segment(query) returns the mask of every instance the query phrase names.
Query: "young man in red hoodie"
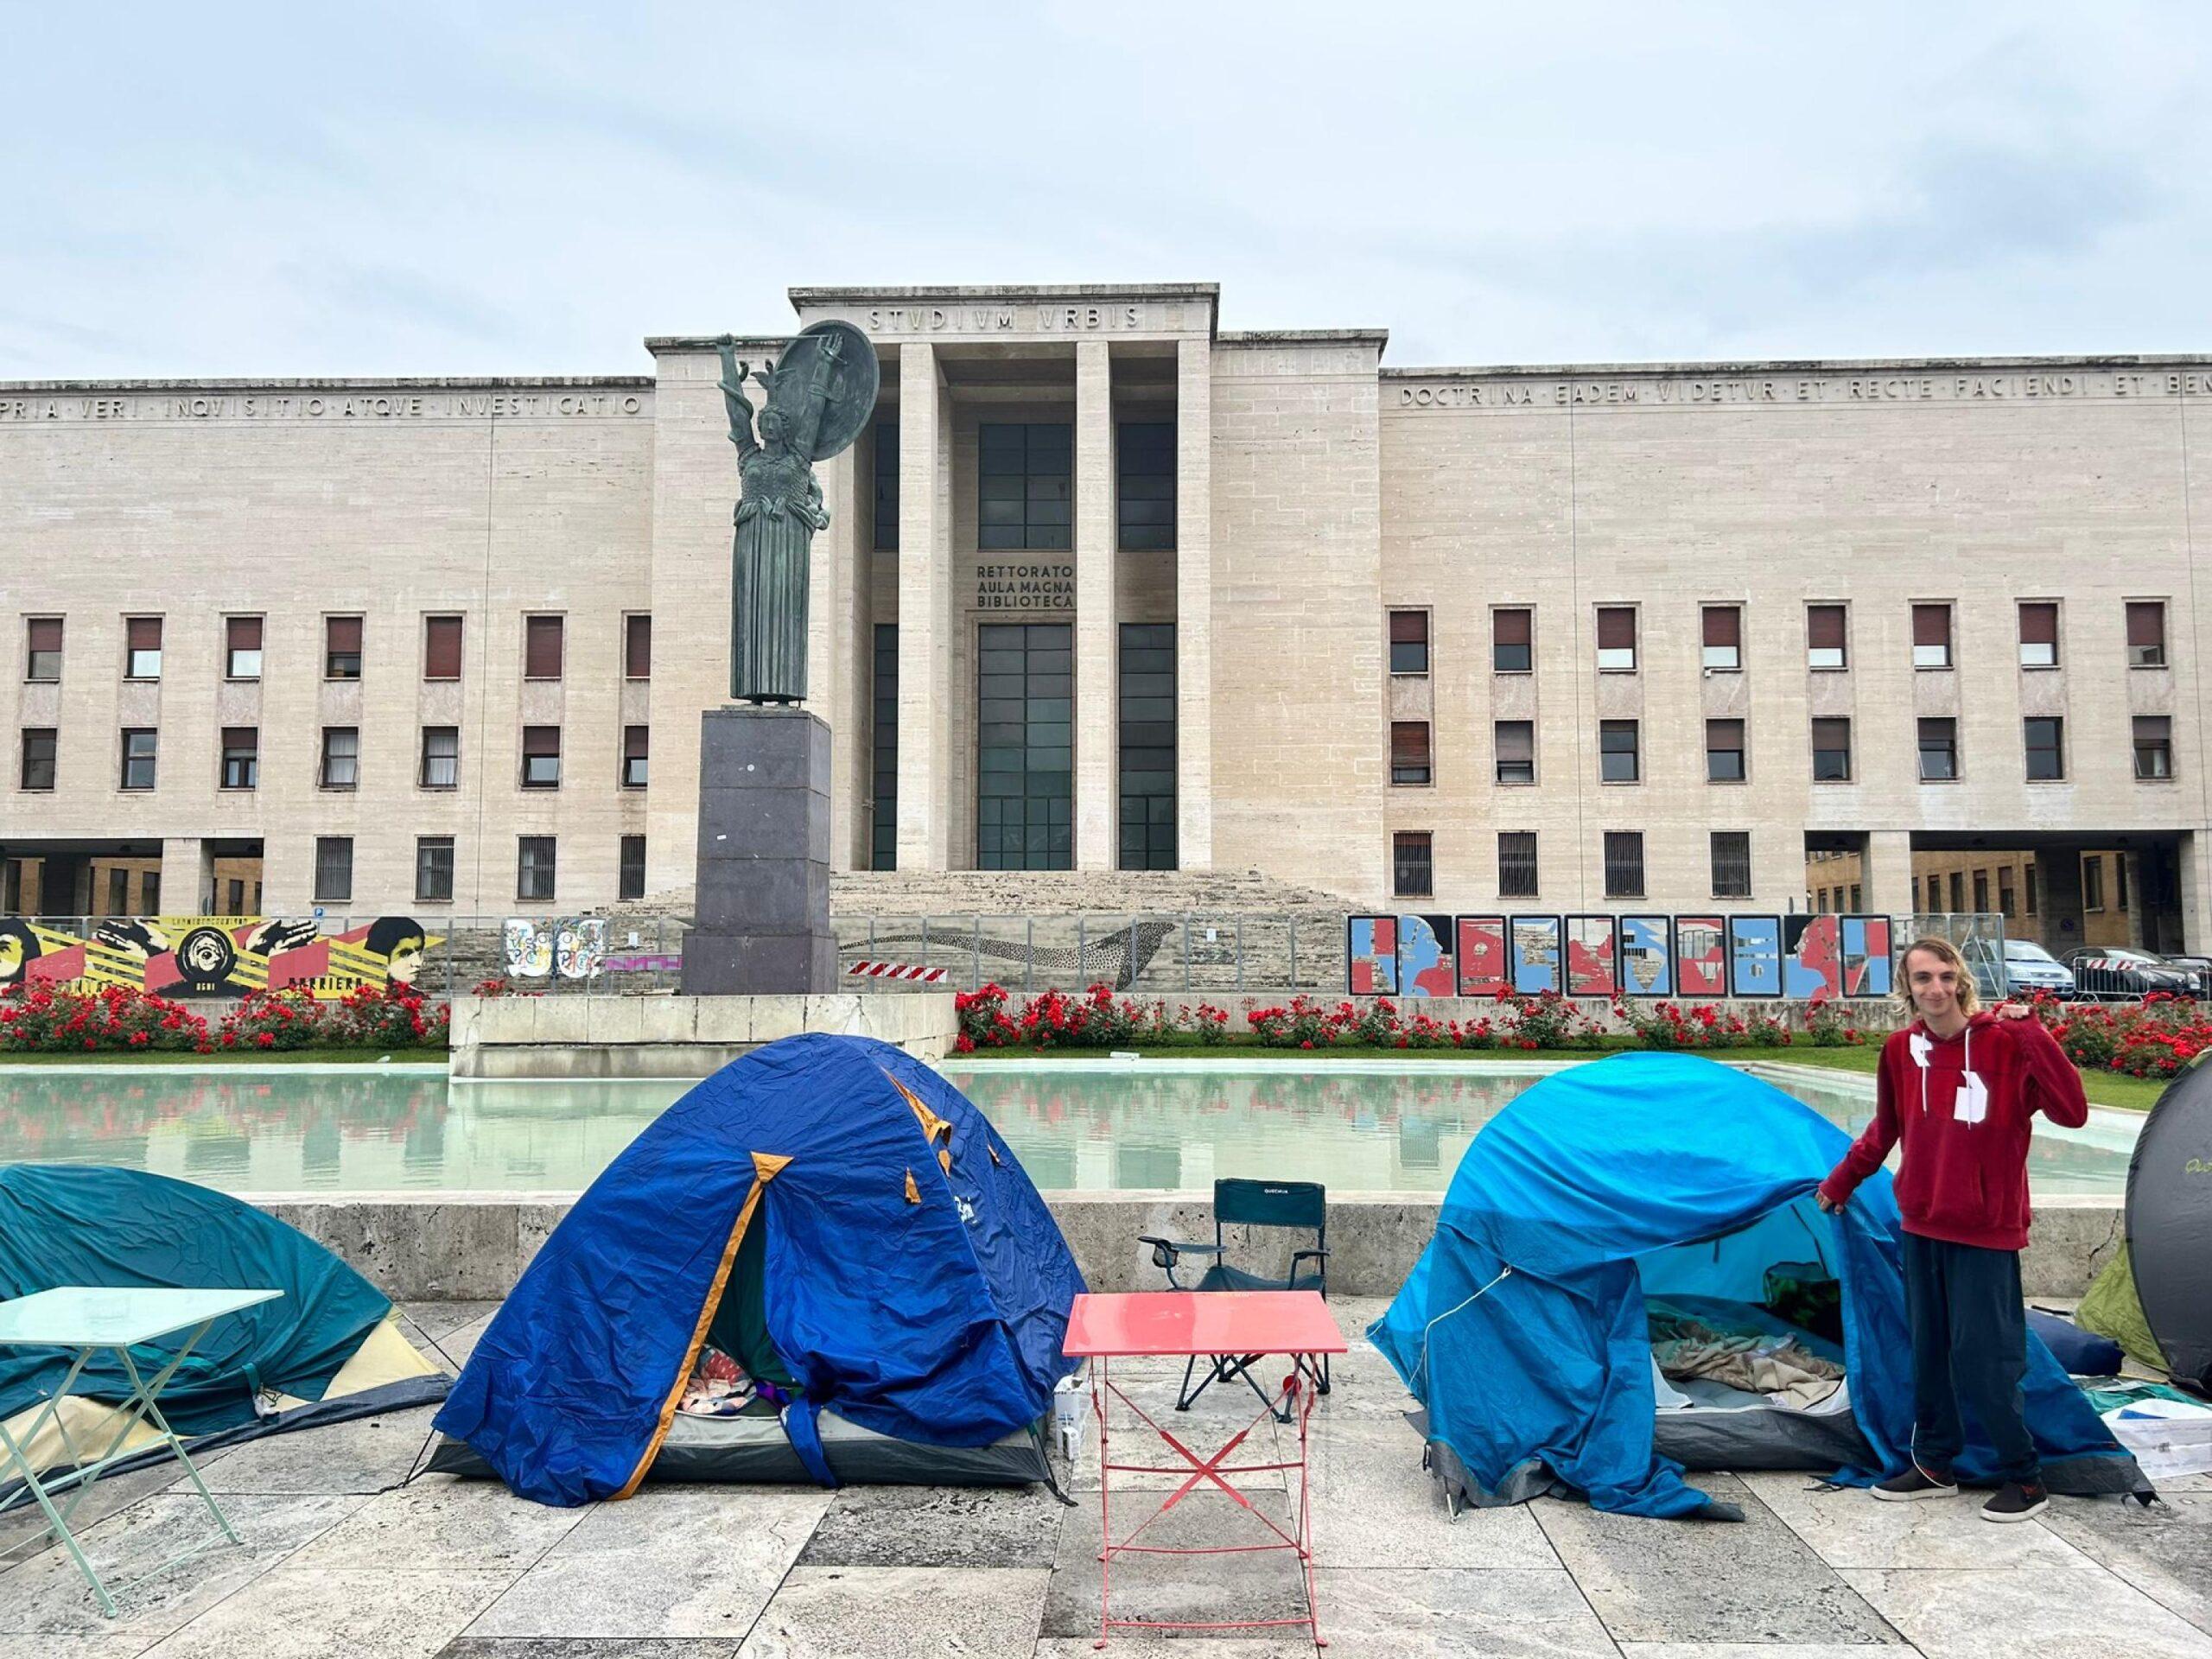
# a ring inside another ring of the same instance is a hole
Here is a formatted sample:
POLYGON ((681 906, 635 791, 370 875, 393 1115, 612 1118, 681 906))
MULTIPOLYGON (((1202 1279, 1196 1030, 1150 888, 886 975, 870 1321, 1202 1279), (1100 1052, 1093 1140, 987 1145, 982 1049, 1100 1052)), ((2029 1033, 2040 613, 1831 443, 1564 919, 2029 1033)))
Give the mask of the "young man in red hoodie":
POLYGON ((2026 1165, 2033 1115, 2040 1109, 2058 1125, 2082 1126, 2088 1110, 2079 1073, 2030 1010, 2009 1002, 1991 1014, 1978 1013, 1974 984, 1957 950, 1944 939, 1920 939, 1904 954, 1900 992, 1918 1018, 1885 1041, 1879 1063, 1875 1118, 1818 1191, 1822 1210, 1837 1211, 1900 1141, 1904 1147, 1893 1189, 1903 1217, 1903 1258, 1916 1387, 1912 1465, 1874 1487, 1874 1497, 1891 1502, 1956 1495, 1951 1466, 1964 1447, 1963 1403, 1998 1452, 1999 1488, 1981 1510, 1990 1522, 2023 1522, 2048 1507, 2036 1448, 2023 1416, 2025 1325, 2019 1265, 2030 1221, 2026 1165))

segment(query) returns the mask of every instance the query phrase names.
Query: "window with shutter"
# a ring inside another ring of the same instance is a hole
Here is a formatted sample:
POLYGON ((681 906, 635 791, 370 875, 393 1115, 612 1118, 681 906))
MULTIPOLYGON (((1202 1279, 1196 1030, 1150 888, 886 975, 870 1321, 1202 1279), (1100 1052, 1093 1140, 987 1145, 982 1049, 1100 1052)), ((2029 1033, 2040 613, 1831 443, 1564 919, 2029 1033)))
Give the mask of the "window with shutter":
POLYGON ((648 741, 648 728, 641 724, 624 728, 623 756, 621 787, 641 790, 647 785, 648 741))
POLYGON ((1818 670, 1841 669, 1847 667, 1846 607, 1840 605, 1815 605, 1808 607, 1808 666, 1818 670))
POLYGON ((27 620, 27 661, 25 678, 33 682, 55 682, 60 677, 64 630, 62 618, 33 618, 27 620))
POLYGON ((652 618, 650 614, 634 613, 625 618, 625 675, 627 679, 649 680, 651 673, 652 618))
POLYGON ((1952 781, 1957 779, 1956 721, 1952 718, 1921 718, 1917 723, 1920 779, 1929 782, 1952 781))
POLYGON ((1736 671, 1741 667, 1741 608, 1732 606, 1707 606, 1702 611, 1702 666, 1712 671, 1736 671))
POLYGON ((1390 672, 1395 675, 1427 675, 1430 671, 1427 612, 1417 610, 1393 610, 1389 616, 1389 632, 1390 672))
POLYGON ((256 680, 261 677, 263 657, 263 619, 257 616, 234 616, 226 619, 226 677, 232 680, 256 680))
POLYGON ((527 788, 557 788, 560 779, 561 730, 556 726, 525 726, 523 732, 522 755, 523 763, 522 786, 527 788))
POLYGON ((1850 721, 1847 718, 1815 718, 1812 722, 1813 772, 1815 781, 1848 781, 1851 776, 1850 721))
POLYGON ((162 619, 157 616, 143 616, 126 619, 126 678, 152 680, 160 678, 162 669, 162 619))
POLYGON ((1952 666, 1951 634, 1951 607, 1947 603, 1923 603, 1912 606, 1913 662, 1916 668, 1945 669, 1952 666))
POLYGON ((360 677, 362 664, 363 619, 359 616, 331 616, 326 620, 326 678, 332 680, 356 680, 360 677))
POLYGON ((557 616, 535 615, 525 618, 524 678, 534 680, 556 680, 562 677, 563 660, 563 618, 557 616))
POLYGON ((2023 602, 2018 607, 2019 662, 2023 667, 2041 668, 2055 666, 2057 662, 2058 606, 2055 601, 2023 602))
POLYGON ((1745 722, 1739 719, 1712 719, 1706 721, 1707 773, 1708 782, 1738 783, 1745 781, 1745 722))
POLYGON ((1533 721, 1498 721, 1493 725, 1497 782, 1502 785, 1533 785, 1535 781, 1533 721))
POLYGON ((1637 620, 1635 609, 1623 607, 1599 607, 1597 615, 1598 668, 1604 671, 1632 671, 1636 669, 1637 620))
POLYGON ((2163 667, 2165 664, 2165 607, 2164 601, 2128 601, 2125 608, 2129 666, 2135 667, 2163 667))
POLYGON ((431 616, 425 619, 423 677, 426 680, 458 680, 461 675, 463 619, 459 615, 431 616))
POLYGON ((1493 649, 1493 671, 1503 673, 1522 673, 1532 671, 1533 612, 1526 608, 1497 609, 1492 613, 1493 649))
POLYGON ((1424 721, 1393 721, 1390 729, 1391 782, 1394 785, 1427 785, 1432 781, 1432 770, 1429 724, 1424 721))
POLYGON ((2134 776, 2140 780, 2168 780, 2173 776, 2170 716, 2134 716, 2133 721, 2134 776))

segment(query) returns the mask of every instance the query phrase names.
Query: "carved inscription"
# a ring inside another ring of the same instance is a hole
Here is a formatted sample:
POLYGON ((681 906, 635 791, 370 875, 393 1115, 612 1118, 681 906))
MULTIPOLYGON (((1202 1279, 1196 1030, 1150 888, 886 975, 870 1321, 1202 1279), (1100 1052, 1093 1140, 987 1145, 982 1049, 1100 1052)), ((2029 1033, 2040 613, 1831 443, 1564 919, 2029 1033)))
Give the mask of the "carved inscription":
POLYGON ((978 610, 1071 611, 1076 607, 1074 568, 1070 563, 1012 563, 980 565, 976 569, 976 593, 974 608, 978 610))
POLYGON ((1141 304, 998 304, 870 308, 854 319, 872 335, 942 333, 986 334, 1071 334, 1172 330, 1181 326, 1180 308, 1141 304))
POLYGON ((639 416, 646 406, 643 394, 635 391, 457 392, 353 392, 334 391, 203 394, 173 392, 118 395, 29 396, 0 391, 0 423, 79 421, 386 421, 416 419, 515 419, 639 416))
POLYGON ((1401 409, 1549 408, 1596 405, 1719 407, 1756 405, 1925 403, 1992 404, 2038 400, 2106 400, 2212 396, 2212 370, 2177 371, 2084 369, 1993 372, 1885 372, 1856 374, 1473 380, 1399 383, 1388 402, 1401 409))

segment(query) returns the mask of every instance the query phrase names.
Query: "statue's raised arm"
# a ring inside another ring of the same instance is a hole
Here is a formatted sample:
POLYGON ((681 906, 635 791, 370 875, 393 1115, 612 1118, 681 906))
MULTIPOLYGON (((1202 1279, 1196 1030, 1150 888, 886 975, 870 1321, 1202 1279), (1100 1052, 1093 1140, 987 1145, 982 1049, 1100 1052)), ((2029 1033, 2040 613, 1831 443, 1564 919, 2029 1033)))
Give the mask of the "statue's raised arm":
POLYGON ((734 357, 735 337, 725 334, 715 342, 722 369, 720 388, 723 395, 730 428, 730 441, 738 448, 741 460, 760 447, 754 433, 753 408, 744 391, 744 384, 750 365, 734 357))

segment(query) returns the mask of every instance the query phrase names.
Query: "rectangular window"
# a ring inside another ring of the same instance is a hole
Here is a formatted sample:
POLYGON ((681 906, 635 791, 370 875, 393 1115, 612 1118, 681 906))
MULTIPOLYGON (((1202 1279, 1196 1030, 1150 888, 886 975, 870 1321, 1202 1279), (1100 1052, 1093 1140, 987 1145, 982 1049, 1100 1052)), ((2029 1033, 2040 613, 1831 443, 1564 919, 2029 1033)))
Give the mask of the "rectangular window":
POLYGON ((1752 895, 1749 831, 1712 831, 1710 837, 1711 889, 1715 899, 1748 899, 1752 895))
POLYGON ((1942 877, 1931 873, 1927 878, 1927 889, 1926 909, 1929 913, 1940 913, 1944 908, 1942 898, 1942 877))
POLYGON ((1173 870, 1179 863, 1177 818, 1176 634, 1174 623, 1121 625, 1119 667, 1120 868, 1173 870))
POLYGON ((1510 721, 1495 722, 1494 732, 1497 782, 1501 785, 1533 785, 1536 779, 1533 721, 1510 721))
POLYGON ((2010 867, 2001 867, 1998 873, 1998 895, 1999 914, 2011 918, 2015 913, 2017 900, 2013 873, 2010 867))
POLYGON ((1912 606, 1913 663, 1916 668, 1948 669, 1953 665, 1951 636, 1952 607, 1947 603, 1918 603, 1912 606))
POLYGON ((523 728, 521 785, 524 788, 556 788, 560 783, 561 728, 555 726, 527 726, 523 728))
POLYGON ((1847 613, 1844 605, 1818 604, 1807 607, 1808 645, 1808 667, 1815 670, 1840 670, 1847 667, 1847 613))
POLYGON ((1501 673, 1523 673, 1532 671, 1533 611, 1527 608, 1509 608, 1492 611, 1493 651, 1493 671, 1501 673))
POLYGON ((321 787, 329 790, 350 791, 359 787, 359 734, 356 727, 327 727, 323 729, 319 779, 321 787))
POLYGON ((985 423, 978 427, 978 543, 980 550, 1067 549, 1071 545, 1071 427, 1065 423, 985 423))
POLYGON ((620 837, 618 898, 623 899, 640 899, 645 894, 646 837, 641 834, 631 834, 620 837))
POLYGON ((1702 608, 1702 667, 1710 670, 1732 671, 1741 668, 1741 610, 1738 606, 1708 606, 1702 608))
POLYGON ((1393 837, 1393 893, 1397 897, 1427 897, 1433 893, 1432 836, 1428 832, 1396 832, 1393 837))
POLYGON ((457 680, 461 677, 463 632, 463 617, 457 615, 432 615, 425 618, 423 668, 424 680, 457 680))
POLYGON ((989 624, 978 628, 977 867, 987 869, 1067 869, 1072 868, 1072 633, 1068 624, 989 624))
POLYGON ((1169 550, 1176 546, 1176 488, 1177 431, 1174 422, 1122 422, 1118 426, 1117 463, 1119 545, 1122 550, 1169 550))
POLYGON ((422 728, 419 783, 422 788, 432 790, 452 790, 458 786, 458 728, 441 726, 422 728))
POLYGON ((452 901, 454 861, 454 842, 451 836, 417 837, 415 897, 418 902, 448 903, 452 901))
POLYGON ((2032 865, 2025 866, 2022 876, 2024 903, 2024 915, 2031 917, 2037 913, 2036 868, 2032 865))
POLYGON ((107 914, 116 916, 127 915, 129 907, 130 872, 126 868, 112 867, 107 872, 107 914))
POLYGON ((1634 671, 1637 666, 1637 613, 1634 608, 1624 607, 1599 607, 1597 613, 1597 665, 1601 671, 1634 671))
POLYGON ((551 836, 519 836, 517 895, 519 899, 549 901, 555 898, 556 840, 551 836))
POLYGON ((1953 781, 1958 778, 1956 724, 1955 718, 1922 718, 1917 721, 1919 775, 1922 781, 1953 781))
POLYGON ((232 616, 226 619, 226 678, 235 681, 257 680, 262 677, 264 619, 258 616, 232 616))
POLYGON ((2024 721, 2027 779, 2031 781, 2062 780, 2064 776, 2063 745, 2063 720, 2057 717, 2031 717, 2024 721))
POLYGON ((257 786, 257 728, 231 728, 223 729, 221 736, 221 787, 226 790, 252 790, 257 786))
POLYGON ((2126 602, 2126 620, 2128 661, 2130 667, 2162 667, 2165 665, 2165 607, 2163 601, 2126 602))
POLYGON ((147 870, 141 874, 141 914, 157 917, 160 913, 160 875, 158 870, 147 870))
POLYGON ((878 422, 874 429, 873 547, 875 550, 893 551, 899 549, 899 429, 897 422, 878 422))
POLYGON ((1636 783, 1640 772, 1638 721, 1627 720, 1601 721, 1599 727, 1601 783, 1636 783))
POLYGON ((1429 614, 1425 610, 1391 610, 1389 614, 1389 671, 1394 675, 1425 676, 1430 672, 1429 614))
POLYGON ((1863 903, 1861 886, 1858 882, 1850 885, 1850 909, 1855 912, 1863 911, 1863 903))
POLYGON ((317 902, 346 902, 351 900, 353 844, 351 837, 327 836, 315 839, 313 899, 317 902))
POLYGON ((122 733, 122 764, 120 786, 125 790, 151 790, 156 786, 157 758, 157 732, 149 728, 125 728, 122 733))
POLYGON ((631 613, 624 618, 624 673, 626 679, 643 681, 651 679, 651 671, 652 618, 648 613, 631 613))
POLYGON ((1962 872, 1954 870, 1948 874, 1948 902, 1945 907, 1949 913, 1965 913, 1965 906, 1962 872))
POLYGON ((1706 753, 1708 782, 1737 783, 1745 781, 1745 722, 1740 719, 1708 719, 1706 722, 1706 753))
POLYGON ((51 791, 56 787, 58 728, 32 728, 22 730, 20 774, 20 788, 28 791, 51 791))
POLYGON ((2115 853, 2113 856, 2114 880, 2114 901, 2117 909, 2125 912, 2129 906, 2128 856, 2124 853, 2115 853))
POLYGON ((2164 780, 2173 777, 2170 716, 2134 716, 2133 721, 2134 776, 2140 780, 2164 780))
POLYGON ((158 616, 133 616, 126 619, 126 678, 137 680, 156 680, 161 677, 163 619, 158 616))
POLYGON ((2083 908, 2088 911, 2101 912, 2105 907, 2102 855, 2090 855, 2082 858, 2081 873, 2083 908))
POLYGON ((648 767, 648 727, 641 725, 625 727, 623 735, 623 757, 620 784, 623 788, 642 789, 647 786, 648 767))
POLYGON ((48 683, 59 681, 61 672, 64 625, 61 618, 29 618, 26 626, 27 655, 25 677, 30 682, 48 683))
POLYGON ((244 914, 245 903, 245 883, 242 879, 227 880, 226 886, 227 913, 233 915, 244 914))
POLYGON ((1604 870, 1605 895, 1609 898, 1639 899, 1644 895, 1643 835, 1640 832, 1607 831, 1604 836, 1604 870))
POLYGON ((564 619, 558 615, 529 615, 524 620, 524 678, 531 680, 559 680, 563 674, 564 619))
POLYGON ((1816 781, 1848 781, 1851 776, 1851 721, 1847 718, 1824 717, 1812 720, 1813 778, 1816 781))
POLYGON ((1499 832, 1497 838, 1497 888, 1502 898, 1534 898, 1538 893, 1537 835, 1534 832, 1499 832))
POLYGON ((1974 909, 1976 913, 1987 913, 1989 907, 1989 892, 1988 875, 1986 870, 1975 870, 1972 876, 1972 888, 1974 909))
POLYGON ((1429 724, 1425 721, 1393 721, 1390 727, 1390 780, 1393 785, 1429 785, 1433 780, 1429 724))
POLYGON ((897 868, 898 694, 898 628, 896 624, 876 624, 874 630, 872 866, 878 871, 897 868))
POLYGON ((2019 663, 2024 668, 2045 668, 2057 665, 2058 607, 2055 601, 2029 601, 2018 605, 2019 663))
POLYGON ((336 681, 356 680, 361 677, 364 619, 358 615, 326 617, 326 679, 336 681))

